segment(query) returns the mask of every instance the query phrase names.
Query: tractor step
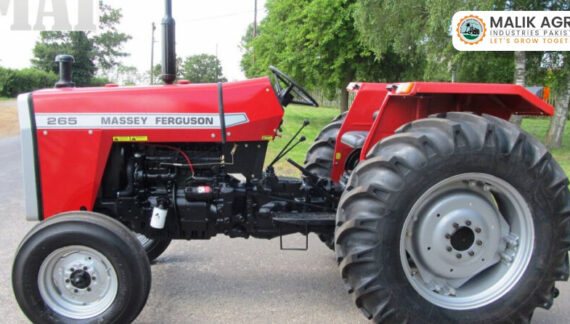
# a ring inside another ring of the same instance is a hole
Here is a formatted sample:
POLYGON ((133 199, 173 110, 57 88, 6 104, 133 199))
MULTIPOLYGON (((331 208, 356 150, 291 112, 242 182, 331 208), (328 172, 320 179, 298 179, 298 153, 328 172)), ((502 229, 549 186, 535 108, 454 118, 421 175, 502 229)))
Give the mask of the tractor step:
POLYGON ((305 229, 300 233, 305 236, 305 243, 303 247, 285 247, 283 243, 283 236, 280 231, 279 239, 280 239, 280 250, 306 251, 308 248, 308 236, 310 227, 329 227, 334 228, 336 216, 336 213, 324 212, 305 212, 301 213, 280 213, 272 219, 280 229, 280 225, 301 226, 305 229))
POLYGON ((280 213, 275 217, 273 219, 274 222, 287 224, 307 226, 334 226, 336 214, 335 213, 315 212, 309 212, 307 213, 280 213))

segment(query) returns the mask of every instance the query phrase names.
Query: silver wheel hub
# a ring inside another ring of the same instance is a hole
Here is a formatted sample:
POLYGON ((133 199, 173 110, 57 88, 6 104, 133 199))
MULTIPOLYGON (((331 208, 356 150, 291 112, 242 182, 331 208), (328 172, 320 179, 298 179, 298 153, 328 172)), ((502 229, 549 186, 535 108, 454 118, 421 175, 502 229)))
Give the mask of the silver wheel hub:
POLYGON ((48 255, 42 263, 38 275, 38 286, 40 293, 46 305, 59 314, 74 319, 84 319, 91 318, 100 314, 110 307, 116 296, 118 289, 118 280, 115 270, 107 258, 99 252, 89 247, 76 245, 60 248, 48 255))
POLYGON ((534 242, 534 230, 531 213, 523 198, 510 184, 494 176, 478 173, 470 173, 455 176, 438 183, 426 191, 413 206, 404 224, 400 247, 400 254, 403 267, 409 281, 419 294, 432 303, 445 308, 462 310, 477 308, 488 304, 498 299, 508 292, 522 276, 530 260, 534 242))

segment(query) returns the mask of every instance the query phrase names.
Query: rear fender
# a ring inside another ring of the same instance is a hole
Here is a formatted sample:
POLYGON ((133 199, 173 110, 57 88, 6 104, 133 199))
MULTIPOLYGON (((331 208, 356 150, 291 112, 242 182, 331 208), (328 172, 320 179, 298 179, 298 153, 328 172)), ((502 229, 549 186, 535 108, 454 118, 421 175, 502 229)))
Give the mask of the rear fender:
POLYGON ((342 143, 341 139, 343 134, 349 131, 370 131, 360 153, 360 160, 364 160, 367 154, 373 146, 384 138, 393 134, 400 126, 418 119, 425 118, 432 114, 442 113, 454 111, 459 112, 464 111, 479 114, 489 114, 507 120, 513 115, 552 115, 554 111, 553 107, 523 87, 510 84, 484 84, 416 82, 404 93, 398 93, 397 85, 386 91, 387 84, 381 83, 362 83, 354 102, 339 133, 336 144, 335 155, 331 177, 333 181, 338 182, 345 170, 346 159, 354 149, 342 143), (371 117, 378 111, 376 118, 371 117))
POLYGON ((339 131, 335 146, 335 152, 333 166, 331 174, 331 180, 338 182, 345 170, 345 165, 348 158, 355 149, 341 142, 342 137, 346 132, 353 131, 363 131, 367 132, 370 130, 374 120, 373 116, 375 112, 379 111, 381 105, 388 92, 386 88, 388 84, 384 83, 353 83, 349 85, 348 90, 357 93, 353 103, 339 131))
POLYGON ((523 87, 510 84, 479 84, 457 83, 425 83, 421 82, 413 84, 408 94, 398 94, 396 90, 389 92, 380 108, 379 114, 372 126, 368 137, 362 149, 360 159, 365 159, 367 154, 372 147, 384 138, 391 135, 401 126, 407 123, 418 119, 425 118, 432 114, 451 112, 472 112, 476 114, 489 114, 507 120, 513 115, 552 115, 554 111, 553 107, 523 87))

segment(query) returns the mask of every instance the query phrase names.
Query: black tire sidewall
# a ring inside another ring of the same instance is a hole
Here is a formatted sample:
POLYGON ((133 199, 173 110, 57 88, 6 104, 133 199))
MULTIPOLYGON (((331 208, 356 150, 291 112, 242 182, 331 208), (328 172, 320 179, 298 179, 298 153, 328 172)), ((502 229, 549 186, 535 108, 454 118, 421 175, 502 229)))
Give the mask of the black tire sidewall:
POLYGON ((160 256, 167 249, 171 242, 171 240, 169 239, 152 239, 152 242, 145 247, 145 251, 150 262, 152 262, 160 256))
POLYGON ((101 226, 79 221, 71 221, 42 228, 29 237, 20 247, 13 268, 13 286, 16 297, 23 311, 33 322, 50 323, 72 322, 85 323, 125 323, 134 320, 144 305, 149 292, 150 284, 150 273, 146 273, 145 264, 148 268, 148 262, 142 262, 139 254, 133 252, 133 247, 117 233, 101 226), (55 312, 44 303, 38 288, 38 274, 41 264, 49 254, 58 249, 69 245, 82 245, 93 249, 103 254, 111 263, 116 273, 118 281, 118 290, 115 299, 110 307, 100 315, 86 320, 74 320, 63 316, 55 312))

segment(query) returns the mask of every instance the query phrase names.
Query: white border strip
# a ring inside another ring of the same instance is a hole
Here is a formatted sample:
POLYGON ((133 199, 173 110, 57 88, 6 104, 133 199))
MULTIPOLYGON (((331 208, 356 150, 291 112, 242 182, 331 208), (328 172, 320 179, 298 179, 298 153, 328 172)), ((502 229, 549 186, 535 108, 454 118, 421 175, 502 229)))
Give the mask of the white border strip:
MULTIPOLYGON (((35 117, 37 129, 220 129, 220 117, 218 113, 36 113, 35 117)), ((248 123, 249 120, 246 113, 227 113, 225 116, 226 128, 242 124, 248 123)))
POLYGON ((37 181, 36 176, 35 152, 34 151, 33 138, 34 134, 32 128, 29 103, 31 93, 29 93, 18 95, 17 103, 19 116, 19 121, 21 132, 21 149, 23 172, 25 207, 26 219, 29 221, 40 221, 39 212, 38 197, 37 193, 40 188, 36 188, 37 181))

